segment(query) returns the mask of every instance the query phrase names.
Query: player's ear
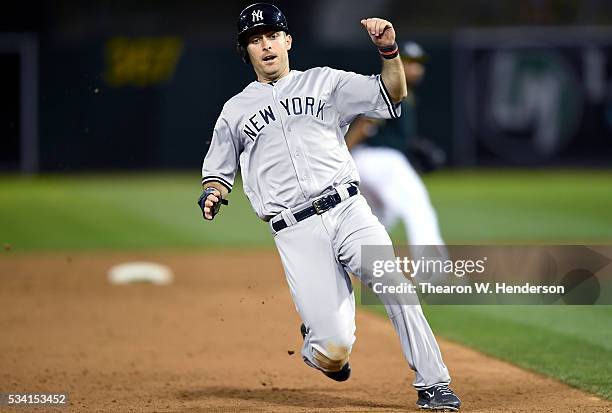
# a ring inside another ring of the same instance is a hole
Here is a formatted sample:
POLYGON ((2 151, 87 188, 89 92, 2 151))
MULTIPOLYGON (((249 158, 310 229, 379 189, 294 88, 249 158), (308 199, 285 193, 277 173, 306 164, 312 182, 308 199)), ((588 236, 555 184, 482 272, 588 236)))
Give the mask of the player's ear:
POLYGON ((285 36, 286 46, 287 50, 290 50, 292 45, 292 38, 290 34, 286 34, 285 36))

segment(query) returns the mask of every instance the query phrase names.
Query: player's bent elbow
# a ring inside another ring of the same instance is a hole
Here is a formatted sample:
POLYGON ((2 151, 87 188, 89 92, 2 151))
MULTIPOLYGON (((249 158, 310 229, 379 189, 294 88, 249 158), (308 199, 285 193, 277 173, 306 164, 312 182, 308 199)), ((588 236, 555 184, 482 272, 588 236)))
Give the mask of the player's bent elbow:
POLYGON ((403 100, 407 98, 408 94, 407 91, 402 91, 396 95, 392 95, 391 97, 392 101, 394 104, 398 104, 402 102, 403 100))

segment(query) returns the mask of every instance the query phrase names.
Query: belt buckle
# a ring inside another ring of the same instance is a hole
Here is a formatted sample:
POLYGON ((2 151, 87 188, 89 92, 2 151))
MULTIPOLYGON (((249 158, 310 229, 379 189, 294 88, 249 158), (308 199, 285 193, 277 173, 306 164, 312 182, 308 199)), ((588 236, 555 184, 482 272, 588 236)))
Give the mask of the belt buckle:
POLYGON ((314 208, 317 215, 320 215, 327 211, 335 206, 333 202, 333 198, 330 196, 327 196, 320 198, 313 201, 312 204, 314 208))

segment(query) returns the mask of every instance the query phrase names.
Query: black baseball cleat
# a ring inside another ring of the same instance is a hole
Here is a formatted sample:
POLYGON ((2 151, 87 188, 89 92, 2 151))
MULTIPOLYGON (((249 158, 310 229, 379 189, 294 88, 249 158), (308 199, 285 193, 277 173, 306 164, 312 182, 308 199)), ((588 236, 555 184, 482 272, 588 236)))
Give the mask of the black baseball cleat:
POLYGON ((326 376, 336 381, 341 382, 345 381, 349 379, 351 374, 351 370, 349 362, 347 361, 344 365, 341 370, 334 372, 323 372, 326 376))
MULTIPOLYGON (((349 379, 351 374, 351 369, 348 361, 339 371, 331 372, 326 372, 321 370, 323 374, 332 379, 336 381, 341 382, 345 381, 349 379)), ((300 332, 304 340, 309 331, 303 323, 302 323, 300 327, 300 332)), ((312 366, 310 362, 306 363, 312 366)))
POLYGON ((458 411, 461 405, 461 401, 447 385, 437 385, 418 391, 418 395, 417 406, 421 409, 441 411, 458 411))
POLYGON ((300 327, 300 331, 303 338, 304 340, 308 332, 308 330, 303 322, 300 327))

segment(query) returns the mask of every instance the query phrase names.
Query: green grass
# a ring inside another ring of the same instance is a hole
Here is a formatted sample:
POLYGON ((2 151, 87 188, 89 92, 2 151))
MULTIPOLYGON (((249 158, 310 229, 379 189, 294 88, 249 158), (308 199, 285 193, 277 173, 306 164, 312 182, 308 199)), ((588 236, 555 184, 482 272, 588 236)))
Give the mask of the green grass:
MULTIPOLYGON (((267 247, 273 245, 267 225, 257 219, 237 182, 229 206, 211 223, 202 222, 195 200, 200 193, 198 173, 188 174, 151 174, 23 177, 8 176, 0 177, 0 242, 9 243, 19 250, 117 249, 136 248, 267 247)), ((612 171, 565 172, 561 171, 523 172, 519 171, 481 171, 477 172, 446 172, 427 176, 426 181, 433 202, 437 209, 444 238, 448 243, 495 242, 603 243, 612 241, 612 171)), ((405 241, 404 230, 399 226, 392 231, 392 237, 398 242, 405 241)))
MULTIPOLYGON (((612 171, 488 171, 434 174, 425 178, 432 202, 438 212, 439 220, 445 240, 449 243, 476 242, 549 243, 612 243, 612 171)), ((393 240, 405 241, 403 229, 399 226, 392 231, 393 240)))
POLYGON ((267 225, 259 221, 239 188, 236 195, 231 197, 231 207, 225 209, 212 223, 203 222, 196 200, 201 192, 197 171, 192 174, 158 174, 79 176, 47 176, 40 178, 22 178, 8 177, 0 178, 0 242, 11 244, 17 250, 64 250, 170 248, 265 246, 273 245, 267 225))
MULTIPOLYGON (((434 332, 450 340, 467 345, 484 353, 512 363, 524 368, 556 378, 574 387, 583 389, 608 399, 612 400, 612 306, 552 306, 548 307, 530 306, 425 306, 425 312, 434 332)), ((379 306, 367 306, 367 308, 385 316, 385 309, 379 306)))
MULTIPOLYGON (((190 174, 150 174, 22 177, 0 176, 0 243, 10 244, 18 251, 39 251, 159 248, 270 248, 274 245, 267 225, 257 219, 237 182, 228 207, 211 223, 204 223, 195 202, 200 193, 198 172, 190 174)), ((612 171, 546 171, 504 171, 444 172, 426 177, 432 201, 436 207, 445 240, 449 243, 579 243, 608 244, 612 242, 612 171)), ((428 306, 426 311, 436 333, 521 366, 553 377, 612 400, 612 307, 560 307, 428 306)), ((399 226, 392 231, 394 241, 405 242, 403 227, 399 226)))

